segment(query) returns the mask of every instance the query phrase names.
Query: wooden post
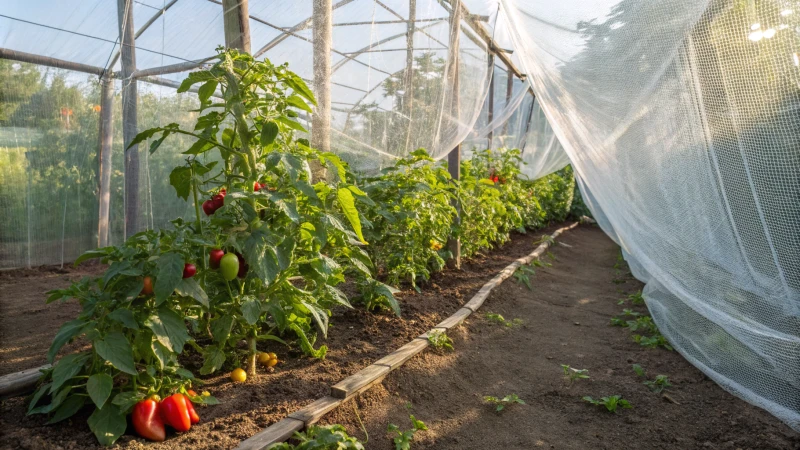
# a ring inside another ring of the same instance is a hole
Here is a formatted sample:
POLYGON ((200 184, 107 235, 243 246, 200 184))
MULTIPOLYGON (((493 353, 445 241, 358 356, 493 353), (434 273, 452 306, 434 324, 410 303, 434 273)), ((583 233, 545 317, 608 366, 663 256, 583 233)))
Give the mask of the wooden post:
POLYGON ((233 48, 249 53, 251 52, 251 48, 249 24, 249 15, 248 0, 222 0, 225 43, 226 47, 233 48))
MULTIPOLYGON (((508 67, 507 74, 507 78, 506 101, 506 105, 509 104, 512 96, 514 77, 512 70, 508 67)), ((508 130, 509 122, 510 121, 506 120, 503 130, 503 135, 508 137, 508 130)))
MULTIPOLYGON (((451 17, 449 47, 448 69, 447 69, 448 77, 452 77, 452 87, 451 110, 454 116, 458 121, 460 114, 459 75, 459 41, 461 17, 461 0, 452 0, 453 10, 451 17)), ((459 143, 448 155, 448 168, 450 175, 453 180, 460 180, 461 147, 459 143)), ((452 267, 456 269, 460 269, 461 257, 461 252, 460 239, 451 239, 446 243, 452 255, 452 259, 447 263, 452 267)), ((461 206, 455 199, 454 204, 457 211, 454 221, 454 225, 458 226, 460 222, 461 206)))
POLYGON ((330 151, 331 101, 330 87, 331 73, 332 13, 332 0, 313 0, 313 32, 312 36, 313 52, 314 89, 317 102, 317 106, 312 118, 312 146, 318 150, 326 152, 330 151))
POLYGON ((413 99, 414 51, 414 38, 416 19, 416 0, 409 0, 409 15, 407 24, 406 41, 406 70, 404 76, 404 98, 402 111, 408 118, 408 125, 406 128, 405 151, 409 151, 413 149, 410 145, 412 132, 414 128, 413 113, 413 99))
POLYGON ((138 93, 137 82, 133 75, 136 70, 135 45, 133 15, 133 0, 117 0, 120 33, 121 51, 122 101, 123 139, 124 144, 125 200, 125 238, 138 232, 139 200, 139 162, 138 145, 128 148, 129 144, 138 133, 137 105, 138 101, 138 93))
POLYGON ((100 133, 98 158, 99 166, 99 196, 98 247, 109 246, 110 187, 112 164, 113 120, 113 105, 114 79, 109 76, 101 78, 100 133))
MULTIPOLYGON (((494 86, 495 88, 494 80, 494 54, 490 52, 488 56, 489 60, 489 67, 488 67, 490 79, 489 81, 488 104, 488 119, 487 123, 490 124, 493 120, 494 98, 494 86)), ((493 131, 490 127, 490 131, 488 133, 488 148, 491 149, 493 145, 493 131)))

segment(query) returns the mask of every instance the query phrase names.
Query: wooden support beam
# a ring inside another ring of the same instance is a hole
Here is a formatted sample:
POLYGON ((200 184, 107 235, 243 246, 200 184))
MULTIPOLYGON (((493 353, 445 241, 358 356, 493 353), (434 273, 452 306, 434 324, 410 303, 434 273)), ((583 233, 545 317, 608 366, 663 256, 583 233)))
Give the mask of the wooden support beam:
MULTIPOLYGON (((461 26, 461 20, 462 10, 459 6, 461 5, 461 0, 452 0, 454 6, 451 17, 449 40, 449 52, 447 72, 452 88, 452 93, 450 106, 453 117, 457 120, 460 118, 459 69, 459 49, 461 26)), ((459 143, 448 155, 448 170, 452 179, 455 180, 460 180, 461 145, 459 143)), ((448 239, 447 246, 451 253, 452 257, 448 263, 452 268, 460 269, 461 264, 461 248, 459 239, 448 239)), ((459 225, 461 211, 460 204, 454 199, 454 205, 457 211, 454 219, 455 225, 459 225)))
POLYGON ((101 76, 104 72, 103 68, 58 59, 39 55, 22 52, 4 48, 0 48, 0 59, 5 59, 41 65, 51 67, 87 73, 101 76))
POLYGON ((332 14, 333 9, 332 0, 313 0, 313 31, 312 35, 313 41, 313 54, 314 88, 317 104, 312 120, 312 146, 321 151, 330 152, 331 102, 331 58, 332 36, 332 14))
POLYGON ((136 70, 135 43, 133 16, 133 0, 117 0, 118 20, 120 32, 121 51, 122 109, 123 136, 124 148, 125 198, 125 238, 139 231, 138 227, 139 205, 139 162, 138 145, 128 148, 130 143, 138 133, 138 91, 137 82, 133 75, 136 70))
POLYGON ((101 87, 99 145, 98 159, 99 165, 99 191, 98 200, 99 204, 98 235, 98 247, 105 247, 109 245, 110 208, 112 160, 113 126, 113 107, 114 79, 108 76, 101 79, 101 87))
POLYGON ((224 25, 225 43, 226 47, 233 48, 249 53, 251 52, 250 30, 249 23, 248 0, 222 0, 224 25))
POLYGON ((508 68, 512 70, 517 77, 523 79, 527 76, 521 72, 514 64, 506 52, 496 44, 490 33, 481 22, 481 16, 471 14, 465 5, 459 0, 451 0, 455 8, 461 9, 464 19, 470 26, 488 45, 490 54, 496 55, 508 68))
MULTIPOLYGON (((488 115, 487 124, 492 124, 494 113, 494 100, 495 80, 494 73, 495 69, 494 60, 494 55, 489 52, 488 57, 489 84, 488 101, 488 115)), ((490 127, 488 134, 488 148, 492 149, 493 141, 493 127, 490 127)))
MULTIPOLYGON (((507 106, 510 102, 512 95, 513 88, 514 76, 513 72, 509 68, 507 71, 506 102, 507 106)), ((507 120, 504 125, 503 131, 503 135, 506 136, 508 135, 508 129, 509 121, 507 120)))
MULTIPOLYGON (((149 19, 134 35, 135 39, 134 40, 139 38, 156 20, 166 13, 167 10, 175 4, 178 0, 172 0, 168 3, 149 19)), ((119 49, 117 51, 108 63, 106 67, 106 71, 111 71, 118 60, 121 53, 119 49)))

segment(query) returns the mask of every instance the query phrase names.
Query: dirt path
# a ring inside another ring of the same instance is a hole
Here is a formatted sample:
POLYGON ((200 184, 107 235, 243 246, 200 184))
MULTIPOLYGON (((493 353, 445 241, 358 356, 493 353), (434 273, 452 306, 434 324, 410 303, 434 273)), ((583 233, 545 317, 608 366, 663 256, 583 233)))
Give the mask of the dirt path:
MULTIPOLYGON (((616 269, 618 247, 597 228, 581 227, 564 235, 553 251, 556 258, 551 268, 537 268, 532 291, 511 279, 493 291, 483 309, 452 334, 456 352, 442 355, 428 350, 356 400, 370 438, 366 448, 377 450, 394 449, 385 429, 392 422, 405 430, 411 428, 405 403, 413 404, 411 412, 431 429, 417 433, 412 449, 520 449, 543 448, 572 449, 604 448, 669 449, 800 449, 800 435, 764 411, 750 405, 725 392, 676 353, 661 349, 646 349, 633 342, 628 330, 609 326, 609 319, 629 307, 616 304, 619 300, 643 287, 625 271, 616 269), (676 404, 649 390, 631 369, 632 364, 641 364, 650 379, 663 373, 674 386, 667 391, 676 404), (582 396, 600 397, 618 394, 631 401, 633 408, 614 414, 581 401, 582 396), (485 395, 501 396, 517 393, 528 405, 514 405, 499 414, 481 400, 485 395), (491 323, 484 317, 487 312, 501 313, 506 319, 521 318, 525 324, 511 330, 491 323), (560 363, 589 371, 590 379, 566 383, 560 363)), ((353 403, 349 401, 324 419, 324 423, 340 423, 361 440, 365 438, 354 413, 353 403)), ((633 308, 646 313, 644 305, 633 308)))

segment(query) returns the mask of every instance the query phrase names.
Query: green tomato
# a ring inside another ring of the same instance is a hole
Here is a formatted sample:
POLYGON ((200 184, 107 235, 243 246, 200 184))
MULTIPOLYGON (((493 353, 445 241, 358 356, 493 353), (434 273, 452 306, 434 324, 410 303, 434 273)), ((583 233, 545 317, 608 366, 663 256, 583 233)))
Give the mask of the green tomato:
POLYGON ((237 277, 239 269, 239 261, 237 257, 234 253, 227 253, 221 258, 220 263, 220 268, 223 278, 227 281, 232 281, 237 277))

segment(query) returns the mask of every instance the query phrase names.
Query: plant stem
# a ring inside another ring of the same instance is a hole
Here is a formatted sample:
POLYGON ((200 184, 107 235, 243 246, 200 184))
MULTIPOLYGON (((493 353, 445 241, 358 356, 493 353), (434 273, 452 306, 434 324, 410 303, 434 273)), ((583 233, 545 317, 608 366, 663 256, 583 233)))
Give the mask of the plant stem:
POLYGON ((248 376, 253 378, 257 376, 256 370, 257 350, 256 343, 257 345, 257 340, 256 336, 248 336, 247 341, 249 349, 248 360, 248 376))
MULTIPOLYGON (((193 165, 190 164, 191 177, 193 188, 194 207, 196 216, 197 228, 197 233, 202 235, 202 224, 200 212, 200 205, 198 197, 198 188, 193 165)), ((204 257, 205 255, 205 248, 204 250, 204 257)))

